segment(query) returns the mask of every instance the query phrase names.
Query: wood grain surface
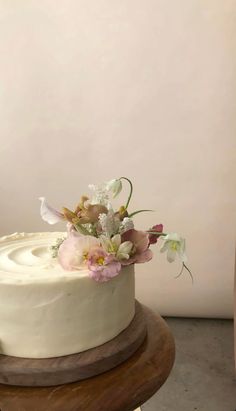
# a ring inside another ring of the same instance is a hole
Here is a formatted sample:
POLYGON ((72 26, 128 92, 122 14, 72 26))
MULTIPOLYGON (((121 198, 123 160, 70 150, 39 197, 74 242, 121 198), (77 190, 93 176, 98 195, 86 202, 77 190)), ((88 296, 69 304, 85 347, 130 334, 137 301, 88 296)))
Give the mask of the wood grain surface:
POLYGON ((144 310, 146 316, 147 326, 147 336, 143 343, 135 353, 126 361, 111 370, 97 376, 75 383, 53 387, 36 388, 22 387, 16 387, 4 385, 0 385, 0 411, 132 411, 146 401, 160 388, 167 378, 170 372, 174 362, 175 350, 173 337, 168 327, 165 322, 160 316, 155 314, 150 309, 146 308, 144 310))
POLYGON ((54 386, 77 381, 97 375, 113 368, 126 360, 137 350, 144 340, 147 331, 146 320, 142 306, 137 300, 135 303, 135 315, 129 326, 115 338, 104 344, 92 349, 76 354, 61 357, 45 359, 29 359, 0 355, 0 383, 11 385, 24 386, 54 386))

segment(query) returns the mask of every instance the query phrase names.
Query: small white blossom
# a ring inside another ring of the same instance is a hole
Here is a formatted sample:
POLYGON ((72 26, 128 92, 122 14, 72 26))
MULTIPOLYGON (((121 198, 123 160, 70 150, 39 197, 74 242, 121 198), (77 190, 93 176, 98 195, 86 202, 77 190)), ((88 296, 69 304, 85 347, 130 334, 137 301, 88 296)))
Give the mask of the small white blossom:
POLYGON ((118 217, 117 217, 112 209, 110 209, 107 214, 103 213, 99 215, 99 221, 103 232, 107 237, 111 237, 113 235, 117 234, 119 229, 120 223, 120 221, 118 217))
POLYGON ((120 234, 122 234, 131 229, 134 229, 134 224, 132 219, 128 217, 125 217, 120 224, 120 226, 119 230, 120 234))
POLYGON ((178 254, 182 262, 185 262, 187 259, 185 252, 185 239, 181 238, 177 233, 171 233, 169 234, 165 235, 163 244, 161 247, 160 252, 164 252, 167 251, 167 260, 172 263, 175 259, 177 253, 178 254))
POLYGON ((106 206, 107 206, 109 198, 108 190, 107 189, 105 184, 102 184, 98 186, 91 184, 87 187, 93 191, 94 191, 94 193, 90 201, 90 204, 100 204, 106 206))

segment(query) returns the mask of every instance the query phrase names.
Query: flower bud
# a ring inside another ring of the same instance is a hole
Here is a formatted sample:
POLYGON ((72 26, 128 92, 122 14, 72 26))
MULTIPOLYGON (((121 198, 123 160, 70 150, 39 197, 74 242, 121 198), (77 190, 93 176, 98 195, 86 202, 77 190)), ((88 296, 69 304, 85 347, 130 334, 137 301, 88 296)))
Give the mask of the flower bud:
POLYGON ((120 179, 112 179, 114 180, 110 180, 106 185, 107 190, 112 192, 114 198, 121 192, 122 188, 122 183, 120 179))

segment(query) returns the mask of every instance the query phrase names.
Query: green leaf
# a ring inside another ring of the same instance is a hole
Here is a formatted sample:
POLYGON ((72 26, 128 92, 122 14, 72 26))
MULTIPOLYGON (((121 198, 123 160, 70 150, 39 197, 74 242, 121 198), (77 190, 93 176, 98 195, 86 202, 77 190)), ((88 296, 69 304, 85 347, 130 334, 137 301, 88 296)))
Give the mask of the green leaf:
POLYGON ((167 233, 155 231, 149 230, 145 231, 149 234, 151 234, 161 236, 166 236, 167 234, 167 233))
POLYGON ((78 232, 79 232, 84 235, 91 235, 87 229, 80 224, 76 223, 78 224, 74 224, 74 226, 78 232))
POLYGON ((129 213, 129 217, 132 217, 137 214, 143 212, 154 212, 154 210, 144 209, 140 210, 138 210, 130 214, 129 213))

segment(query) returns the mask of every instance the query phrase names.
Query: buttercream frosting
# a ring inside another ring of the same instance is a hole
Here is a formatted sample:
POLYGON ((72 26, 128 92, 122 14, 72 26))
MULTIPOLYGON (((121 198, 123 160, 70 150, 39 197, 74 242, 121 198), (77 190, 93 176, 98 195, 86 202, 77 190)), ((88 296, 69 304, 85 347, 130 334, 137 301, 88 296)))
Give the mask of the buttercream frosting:
POLYGON ((89 277, 87 269, 72 271, 66 271, 59 264, 56 258, 52 258, 50 248, 58 238, 63 238, 66 233, 48 232, 46 233, 17 233, 0 238, 0 353, 13 356, 31 358, 43 358, 56 357, 81 352, 104 343, 115 337, 128 326, 134 315, 134 272, 133 265, 122 268, 120 274, 109 281, 104 283, 98 283, 89 277))

